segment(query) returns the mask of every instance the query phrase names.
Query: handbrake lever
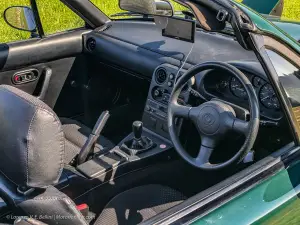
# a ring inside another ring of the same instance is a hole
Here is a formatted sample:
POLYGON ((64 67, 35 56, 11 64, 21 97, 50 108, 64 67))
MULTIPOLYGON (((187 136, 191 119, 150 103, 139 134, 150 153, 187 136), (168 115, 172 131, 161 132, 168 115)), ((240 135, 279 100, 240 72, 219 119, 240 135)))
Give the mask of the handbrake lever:
POLYGON ((104 111, 99 117, 92 131, 84 145, 81 150, 77 158, 77 165, 79 165, 85 162, 87 158, 92 152, 94 149, 94 147, 100 135, 100 134, 104 127, 107 121, 110 116, 109 111, 104 111))

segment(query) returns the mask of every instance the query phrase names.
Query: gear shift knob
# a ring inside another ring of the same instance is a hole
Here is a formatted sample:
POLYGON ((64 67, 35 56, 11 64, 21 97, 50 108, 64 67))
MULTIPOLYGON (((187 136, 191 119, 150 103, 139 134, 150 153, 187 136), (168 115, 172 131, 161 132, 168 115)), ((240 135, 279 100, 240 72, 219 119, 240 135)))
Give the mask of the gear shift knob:
POLYGON ((134 123, 133 121, 132 127, 135 140, 136 139, 140 139, 142 136, 143 127, 143 123, 140 121, 135 121, 134 123))

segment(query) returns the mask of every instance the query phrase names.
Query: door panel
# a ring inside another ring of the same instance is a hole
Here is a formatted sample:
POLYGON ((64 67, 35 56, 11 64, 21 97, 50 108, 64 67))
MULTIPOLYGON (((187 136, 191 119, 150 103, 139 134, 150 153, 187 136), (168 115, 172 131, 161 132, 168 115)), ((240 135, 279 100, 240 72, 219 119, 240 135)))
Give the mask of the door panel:
POLYGON ((0 45, 0 84, 5 84, 14 86, 38 97, 42 94, 42 100, 51 107, 53 108, 69 73, 77 56, 81 55, 82 49, 82 34, 88 30, 81 29, 79 30, 54 35, 41 39, 32 39, 24 41, 0 45), (26 74, 28 71, 34 71, 36 78, 31 80, 30 74, 26 74), (14 79, 21 79, 21 82, 18 82, 14 79), (21 73, 21 77, 17 76, 21 73), (29 80, 25 78, 29 76, 29 80))

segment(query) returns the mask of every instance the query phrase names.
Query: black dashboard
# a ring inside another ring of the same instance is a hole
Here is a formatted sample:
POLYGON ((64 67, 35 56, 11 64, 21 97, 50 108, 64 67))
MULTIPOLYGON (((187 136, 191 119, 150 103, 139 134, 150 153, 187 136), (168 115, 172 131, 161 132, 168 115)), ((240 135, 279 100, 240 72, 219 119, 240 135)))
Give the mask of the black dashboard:
MULTIPOLYGON (((167 72, 168 80, 172 70, 178 70, 193 44, 162 36, 161 31, 153 22, 137 21, 114 21, 109 29, 102 32, 93 31, 84 35, 86 53, 96 57, 100 60, 107 64, 112 65, 140 78, 151 80, 149 91, 149 97, 145 105, 149 107, 149 101, 156 101, 153 97, 155 93, 164 97, 160 92, 162 87, 159 87, 165 85, 164 90, 170 91, 167 87, 168 81, 162 85, 158 85, 153 77, 158 68, 168 65, 167 72)), ((197 64, 208 61, 221 61, 230 63, 246 74, 255 88, 257 96, 260 100, 260 104, 261 116, 266 119, 279 121, 283 116, 279 107, 279 103, 269 83, 264 71, 253 52, 244 50, 237 42, 233 36, 216 33, 207 32, 197 29, 195 35, 195 43, 192 51, 182 69, 186 70, 197 64)), ((195 88, 208 100, 215 98, 222 99, 247 109, 248 105, 244 90, 239 83, 228 74, 221 74, 217 71, 208 71, 204 74, 200 74, 196 77, 195 88)), ((166 105, 166 101, 158 104, 166 105)))

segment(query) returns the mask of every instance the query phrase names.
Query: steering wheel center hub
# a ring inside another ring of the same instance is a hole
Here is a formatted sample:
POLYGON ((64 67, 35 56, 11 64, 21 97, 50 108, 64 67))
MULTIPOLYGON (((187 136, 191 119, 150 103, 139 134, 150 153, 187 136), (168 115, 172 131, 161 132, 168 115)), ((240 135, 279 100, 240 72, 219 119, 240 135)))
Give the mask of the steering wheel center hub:
POLYGON ((210 135, 214 134, 219 130, 220 124, 220 115, 217 109, 216 110, 213 106, 209 106, 209 105, 201 108, 198 115, 198 125, 199 129, 204 133, 202 134, 210 135))

